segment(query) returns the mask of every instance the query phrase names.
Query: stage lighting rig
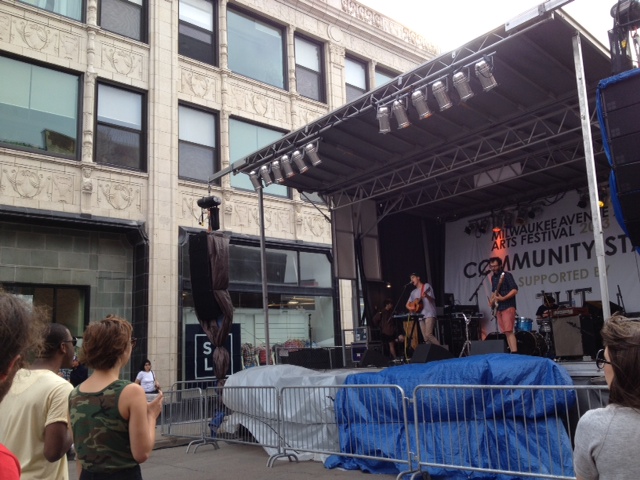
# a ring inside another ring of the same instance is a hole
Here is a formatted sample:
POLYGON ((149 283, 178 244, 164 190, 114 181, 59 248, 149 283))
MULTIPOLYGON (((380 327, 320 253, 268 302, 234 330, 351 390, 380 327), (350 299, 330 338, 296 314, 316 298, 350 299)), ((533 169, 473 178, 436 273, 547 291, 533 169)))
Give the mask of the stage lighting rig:
POLYGON ((204 210, 208 210, 209 222, 209 231, 215 231, 219 230, 220 226, 219 215, 219 206, 221 203, 221 198, 214 196, 207 196, 209 197, 204 197, 197 200, 197 204, 200 208, 204 210))

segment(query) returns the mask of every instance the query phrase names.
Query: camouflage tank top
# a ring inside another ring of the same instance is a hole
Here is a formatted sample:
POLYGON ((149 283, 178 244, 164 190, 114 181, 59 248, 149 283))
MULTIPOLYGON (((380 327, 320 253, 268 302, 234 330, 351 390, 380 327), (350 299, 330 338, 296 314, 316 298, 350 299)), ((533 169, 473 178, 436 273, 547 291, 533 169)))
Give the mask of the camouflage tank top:
POLYGON ((117 380, 101 391, 92 393, 81 392, 77 386, 71 393, 69 399, 70 416, 77 458, 81 462, 83 470, 91 472, 113 472, 120 469, 133 467, 137 465, 131 451, 128 421, 121 416, 118 409, 118 400, 123 389, 132 382, 121 380, 117 380))

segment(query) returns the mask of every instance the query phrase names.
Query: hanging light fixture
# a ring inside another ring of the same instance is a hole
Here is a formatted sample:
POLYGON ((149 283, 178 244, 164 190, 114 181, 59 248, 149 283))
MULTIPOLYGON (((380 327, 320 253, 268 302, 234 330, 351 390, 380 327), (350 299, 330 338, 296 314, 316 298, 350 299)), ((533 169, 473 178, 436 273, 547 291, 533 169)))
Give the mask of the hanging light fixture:
POLYGON ((295 173, 291 165, 291 161, 288 155, 283 155, 280 160, 280 165, 285 174, 285 178, 290 178, 295 175, 295 173))
POLYGON ((477 229, 478 233, 483 234, 485 234, 487 231, 487 227, 488 223, 487 219, 483 219, 478 225, 477 229))
POLYGON ((407 116, 406 107, 403 100, 395 100, 392 105, 392 110, 398 124, 398 129, 406 128, 411 124, 407 116))
POLYGON ((432 92, 439 106, 440 111, 443 111, 451 107, 452 103, 447 91, 447 86, 442 80, 438 80, 432 84, 432 92))
POLYGON ((465 101, 473 96, 474 94, 471 88, 468 76, 469 75, 461 70, 453 75, 453 83, 460 97, 460 101, 465 101))
POLYGON ((255 190, 258 190, 263 187, 263 186, 257 172, 253 169, 249 174, 250 180, 255 190))
POLYGON ((482 85, 483 91, 487 92, 497 86, 498 84, 493 75, 493 62, 489 63, 486 58, 481 60, 475 64, 475 72, 477 77, 482 85))
POLYGON ((322 162, 318 155, 318 144, 308 143, 304 148, 306 154, 309 158, 311 162, 312 166, 316 167, 317 166, 322 163, 322 162))
POLYGON ((308 165, 305 164, 304 159, 302 154, 299 150, 295 150, 291 155, 291 157, 293 161, 296 165, 298 169, 301 174, 305 173, 309 168, 308 165))
POLYGON ((273 176, 274 179, 276 183, 281 184, 284 180, 281 170, 279 161, 277 160, 276 160, 271 163, 271 169, 273 176))
POLYGON ((269 186, 274 182, 271 178, 269 168, 266 164, 259 168, 261 169, 259 170, 260 176, 261 176, 265 186, 269 186))
POLYGON ((413 105, 417 112, 420 120, 430 117, 432 113, 427 104, 426 89, 423 94, 423 91, 419 89, 413 92, 411 96, 411 100, 413 105))
POLYGON ((385 134, 391 131, 389 115, 389 108, 386 106, 382 106, 377 108, 377 117, 379 124, 379 133, 385 134))

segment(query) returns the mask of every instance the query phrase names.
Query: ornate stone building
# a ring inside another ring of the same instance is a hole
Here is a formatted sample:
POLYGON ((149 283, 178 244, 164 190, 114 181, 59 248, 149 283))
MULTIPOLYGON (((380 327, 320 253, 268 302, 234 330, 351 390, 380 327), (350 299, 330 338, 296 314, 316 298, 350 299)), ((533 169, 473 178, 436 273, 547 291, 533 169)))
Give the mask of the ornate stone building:
MULTIPOLYGON (((0 281, 3 287, 46 307, 52 321, 63 322, 80 338, 86 324, 111 312, 132 320, 138 345, 132 364, 148 356, 163 384, 208 375, 207 363, 192 368, 193 358, 209 347, 201 341, 191 302, 187 240, 190 234, 203 229, 197 199, 210 194, 220 197, 220 229, 231 234, 231 289, 240 342, 258 345, 265 340, 261 311, 257 196, 247 178, 226 177, 208 187, 210 175, 261 146, 351 100, 436 54, 434 48, 413 32, 352 0, 339 0, 0 0, 0 281)), ((269 302, 274 312, 269 331, 272 344, 296 338, 324 345, 340 344, 340 317, 349 318, 351 301, 337 302, 342 289, 331 276, 331 226, 309 199, 275 184, 265 190, 269 302)))

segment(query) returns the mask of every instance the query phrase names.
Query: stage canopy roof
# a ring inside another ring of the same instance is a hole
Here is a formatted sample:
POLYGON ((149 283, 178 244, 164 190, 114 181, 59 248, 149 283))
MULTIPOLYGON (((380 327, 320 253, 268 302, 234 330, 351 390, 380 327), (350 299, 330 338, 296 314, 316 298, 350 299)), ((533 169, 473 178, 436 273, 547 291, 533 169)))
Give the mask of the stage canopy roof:
POLYGON ((303 148, 307 143, 318 141, 318 154, 322 162, 301 175, 294 164, 295 175, 285 180, 283 185, 306 192, 317 192, 335 209, 373 198, 379 206, 379 218, 400 211, 435 220, 447 221, 505 208, 534 205, 540 199, 575 189, 588 191, 573 45, 573 37, 579 32, 580 36, 598 182, 606 182, 609 171, 595 114, 595 93, 598 81, 609 76, 611 70, 608 50, 565 13, 559 10, 542 14, 530 23, 515 29, 508 23, 464 45, 399 76, 393 81, 370 92, 260 150, 236 162, 218 175, 248 173, 303 148), (378 107, 387 106, 391 110, 394 99, 406 105, 411 126, 400 129, 391 112, 391 131, 386 134, 379 134, 378 107), (483 59, 493 66, 493 74, 498 85, 485 93, 475 75, 475 65, 483 59), (410 99, 415 89, 428 87, 428 106, 435 113, 421 121, 410 99), (463 103, 454 87, 451 75, 461 71, 470 78, 474 95, 463 103), (454 106, 440 112, 432 92, 432 85, 439 80, 446 84, 454 106))

